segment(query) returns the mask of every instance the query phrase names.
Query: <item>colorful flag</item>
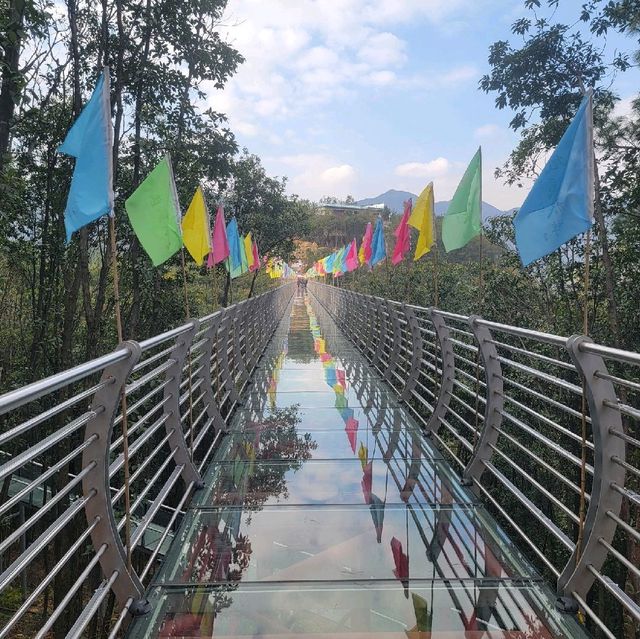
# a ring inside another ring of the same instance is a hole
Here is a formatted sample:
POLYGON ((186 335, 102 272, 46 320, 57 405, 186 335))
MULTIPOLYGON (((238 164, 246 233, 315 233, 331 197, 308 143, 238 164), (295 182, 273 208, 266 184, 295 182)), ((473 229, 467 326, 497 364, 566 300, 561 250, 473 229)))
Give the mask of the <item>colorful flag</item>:
POLYGON ((351 417, 346 421, 345 429, 351 448, 354 453, 356 452, 357 434, 359 423, 356 419, 351 417))
POLYGON ((185 214, 182 220, 182 233, 184 245, 196 263, 200 266, 203 264, 204 259, 210 252, 210 238, 209 219, 203 193, 199 185, 185 214))
POLYGON ((253 269, 251 270, 259 270, 260 268, 260 258, 258 249, 257 240, 254 239, 253 242, 252 250, 253 260, 253 269))
POLYGON ((427 185, 418 198, 408 222, 410 226, 414 227, 419 231, 419 235, 416 246, 414 257, 414 262, 430 251, 435 242, 435 215, 433 181, 427 185))
POLYGON ((113 131, 111 121, 109 68, 105 67, 98 80, 92 96, 69 131, 58 152, 75 157, 76 161, 64 216, 67 243, 71 240, 72 233, 100 217, 113 212, 113 180, 112 149, 113 131))
POLYGON ((413 593, 411 593, 415 616, 416 618, 416 625, 410 632, 426 632, 431 633, 433 620, 433 611, 429 611, 429 604, 425 599, 413 593))
POLYGON ((373 235, 371 249, 372 255, 370 261, 371 268, 375 265, 386 258, 386 249, 385 244, 382 218, 380 216, 377 221, 373 235))
POLYGON ((208 258, 207 267, 211 268, 216 264, 223 261, 228 258, 230 253, 226 230, 224 215, 223 206, 219 205, 217 210, 212 237, 212 248, 208 258))
POLYGON ((395 568, 393 572, 394 576, 399 580, 404 581, 409 579, 409 560, 408 555, 403 552, 402 543, 394 536, 391 541, 391 548, 394 560, 395 568))
POLYGON ((481 149, 479 148, 471 161, 462 178, 450 203, 442 222, 442 240, 447 252, 463 247, 472 239, 481 233, 482 220, 481 216, 482 204, 482 170, 481 149))
POLYGON ((371 492, 370 499, 370 511, 376 532, 376 538, 378 543, 381 543, 382 537, 384 518, 386 504, 378 496, 371 492))
POLYGON ((240 241, 241 265, 241 272, 244 273, 248 272, 249 268, 248 256, 246 252, 247 245, 246 240, 246 236, 241 236, 240 241))
POLYGON ((593 223, 594 191, 592 96, 590 92, 583 100, 575 116, 514 219, 516 244, 524 266, 550 253, 579 234, 587 231, 593 223))
POLYGON ((369 222, 366 227, 359 253, 359 257, 360 265, 369 264, 371 260, 371 248, 373 232, 373 228, 371 223, 369 222))
POLYGON ((125 207, 134 231, 142 246, 151 259, 154 266, 160 265, 177 252, 183 246, 180 224, 180 211, 170 158, 166 155, 125 202, 125 207))
POLYGON ((392 258, 392 263, 396 265, 403 260, 405 255, 410 249, 410 232, 408 224, 411 213, 412 205, 411 199, 404 202, 404 211, 400 223, 394 232, 396 238, 396 242, 392 258))
POLYGON ((358 254, 357 245, 355 237, 350 244, 347 252, 345 261, 347 269, 350 272, 358 268, 359 263, 358 260, 358 254))
POLYGON ((248 268, 249 272, 254 270, 254 264, 253 245, 252 234, 248 233, 243 239, 246 258, 248 268))
POLYGON ((324 257, 325 266, 325 270, 327 274, 332 274, 336 255, 336 253, 335 252, 330 255, 325 258, 324 257))
POLYGON ((226 231, 229 247, 229 253, 228 264, 232 279, 242 274, 242 260, 241 245, 242 243, 238 232, 238 228, 236 219, 234 216, 227 225, 226 231))
POLYGON ((363 477, 361 481, 361 485, 363 493, 365 504, 371 504, 371 496, 373 476, 373 462, 371 461, 365 465, 363 472, 363 477))
POLYGON ((345 249, 344 247, 335 252, 333 263, 333 267, 332 271, 334 275, 339 275, 343 273, 342 269, 342 265, 345 249))
POLYGON ((358 452, 358 456, 361 462, 362 469, 364 470, 367 464, 368 460, 368 449, 361 441, 360 446, 358 452))

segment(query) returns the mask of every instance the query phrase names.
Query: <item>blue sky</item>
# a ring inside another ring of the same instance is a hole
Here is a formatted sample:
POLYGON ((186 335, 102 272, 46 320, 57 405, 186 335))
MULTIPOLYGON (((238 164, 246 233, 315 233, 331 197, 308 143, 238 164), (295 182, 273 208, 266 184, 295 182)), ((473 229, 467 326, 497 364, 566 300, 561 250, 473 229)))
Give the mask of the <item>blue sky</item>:
MULTIPOLYGON (((494 108, 494 97, 478 91, 478 80, 488 69, 487 57, 490 44, 499 39, 512 39, 509 25, 524 12, 522 0, 230 0, 223 32, 247 60, 223 91, 209 91, 208 105, 227 114, 240 144, 260 156, 270 174, 289 177, 289 191, 315 200, 326 194, 342 198, 351 193, 358 199, 375 195, 392 188, 419 192, 429 180, 434 180, 437 200, 449 199, 470 158, 481 143, 484 157, 484 199, 502 209, 520 205, 526 193, 523 189, 509 188, 494 179, 493 170, 505 161, 517 138, 507 127, 511 114, 494 108)), ((625 104, 637 89, 638 73, 618 77, 615 88, 625 104)), ((609 38, 608 48, 627 44, 620 38, 609 38)), ((574 4, 574 0, 566 0, 564 7, 574 4)))

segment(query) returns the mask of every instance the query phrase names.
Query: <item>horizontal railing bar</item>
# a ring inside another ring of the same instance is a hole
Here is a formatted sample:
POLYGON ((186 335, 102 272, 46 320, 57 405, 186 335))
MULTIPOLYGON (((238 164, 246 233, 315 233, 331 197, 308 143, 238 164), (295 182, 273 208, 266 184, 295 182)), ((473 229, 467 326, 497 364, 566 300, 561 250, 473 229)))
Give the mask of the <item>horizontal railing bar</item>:
POLYGON ((0 396, 0 416, 18 408, 29 402, 33 401, 82 379, 94 373, 100 372, 109 366, 125 360, 131 356, 130 348, 123 348, 109 354, 74 367, 41 380, 6 393, 0 396))
POLYGON ((158 335, 150 338, 139 343, 141 350, 143 353, 152 348, 186 333, 192 328, 193 324, 187 323, 158 335))

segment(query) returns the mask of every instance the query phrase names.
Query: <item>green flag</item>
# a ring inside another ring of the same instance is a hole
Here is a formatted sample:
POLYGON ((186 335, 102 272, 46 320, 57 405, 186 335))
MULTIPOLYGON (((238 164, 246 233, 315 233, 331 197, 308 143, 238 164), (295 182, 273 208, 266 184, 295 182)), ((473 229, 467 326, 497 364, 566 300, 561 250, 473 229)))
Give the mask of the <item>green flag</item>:
POLYGON ((241 267, 242 273, 246 273, 249 269, 248 260, 246 252, 246 246, 245 239, 246 235, 241 238, 240 244, 241 262, 241 267))
POLYGON ((125 207, 135 234, 155 266, 162 264, 179 250, 183 243, 180 224, 180 211, 170 158, 167 154, 125 202, 125 207))
POLYGON ((463 247, 472 239, 481 233, 482 183, 482 172, 481 149, 479 148, 470 163, 450 203, 442 222, 442 240, 447 252, 463 247))

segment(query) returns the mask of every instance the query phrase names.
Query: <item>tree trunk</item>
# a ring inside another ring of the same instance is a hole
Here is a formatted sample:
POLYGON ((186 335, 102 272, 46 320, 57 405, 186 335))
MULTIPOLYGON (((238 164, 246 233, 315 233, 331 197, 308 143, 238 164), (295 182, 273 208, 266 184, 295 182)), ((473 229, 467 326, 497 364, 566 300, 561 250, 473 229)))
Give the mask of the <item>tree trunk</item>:
POLYGON ((248 295, 248 299, 252 297, 258 273, 259 273, 258 269, 256 269, 253 274, 253 277, 251 283, 250 289, 248 295))
POLYGON ((0 92, 0 173, 1 175, 9 153, 11 127, 17 101, 19 97, 19 87, 20 83, 19 62, 23 34, 24 16, 26 0, 11 0, 7 11, 9 18, 6 32, 3 37, 5 43, 0 61, 2 65, 2 82, 0 92))

